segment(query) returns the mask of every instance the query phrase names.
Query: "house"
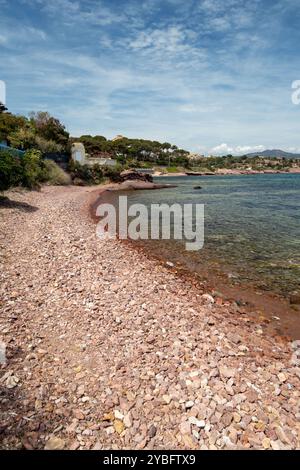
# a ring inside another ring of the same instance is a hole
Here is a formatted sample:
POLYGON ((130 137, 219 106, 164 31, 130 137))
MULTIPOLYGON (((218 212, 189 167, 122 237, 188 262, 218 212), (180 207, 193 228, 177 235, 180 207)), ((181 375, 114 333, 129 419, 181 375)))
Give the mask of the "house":
POLYGON ((116 141, 124 139, 125 137, 121 135, 118 135, 112 139, 113 142, 116 141))
POLYGON ((111 158, 104 158, 90 157, 86 159, 85 163, 90 166, 92 166, 96 164, 103 166, 113 167, 117 165, 117 161, 111 158))
POLYGON ((187 158, 191 161, 196 161, 204 158, 204 155, 201 155, 197 153, 191 153, 187 155, 187 158))

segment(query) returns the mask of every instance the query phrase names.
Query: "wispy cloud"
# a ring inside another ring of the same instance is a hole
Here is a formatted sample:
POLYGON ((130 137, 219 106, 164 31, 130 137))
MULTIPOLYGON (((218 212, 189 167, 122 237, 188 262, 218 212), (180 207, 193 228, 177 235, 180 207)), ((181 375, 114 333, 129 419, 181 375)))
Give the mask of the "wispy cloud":
POLYGON ((125 19, 125 15, 122 13, 122 9, 118 10, 109 8, 108 4, 101 1, 89 0, 85 0, 84 2, 69 0, 49 0, 46 2, 43 0, 28 0, 32 5, 36 5, 45 13, 53 17, 61 16, 59 17, 70 24, 81 23, 91 24, 100 26, 109 25, 113 23, 118 23, 125 19))
POLYGON ((179 51, 186 50, 190 46, 186 43, 188 34, 182 27, 171 26, 164 30, 155 29, 145 32, 142 30, 134 40, 130 41, 129 46, 133 49, 144 49, 146 48, 159 50, 169 52, 173 52, 177 53, 179 51))
POLYGON ((7 41, 7 36, 6 36, 2 34, 0 34, 0 44, 5 44, 7 41))

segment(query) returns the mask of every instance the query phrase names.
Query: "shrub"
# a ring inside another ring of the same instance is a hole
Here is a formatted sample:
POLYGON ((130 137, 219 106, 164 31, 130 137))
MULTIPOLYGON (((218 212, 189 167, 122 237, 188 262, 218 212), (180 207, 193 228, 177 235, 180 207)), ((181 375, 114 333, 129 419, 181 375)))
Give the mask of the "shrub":
POLYGON ((75 162, 71 161, 68 168, 71 175, 72 180, 80 181, 84 184, 94 184, 93 176, 91 167, 87 165, 81 165, 77 162, 75 162))
POLYGON ((22 184, 30 189, 35 189, 39 187, 39 183, 45 180, 44 171, 45 173, 44 164, 41 157, 41 152, 37 150, 28 150, 25 154, 21 161, 23 169, 23 179, 22 184))
POLYGON ((167 172, 170 173, 177 173, 179 171, 178 168, 179 167, 167 167, 167 172))
POLYGON ((121 181, 120 174, 122 170, 122 167, 118 165, 119 166, 112 167, 106 166, 108 167, 103 167, 103 176, 113 182, 119 182, 121 181))
POLYGON ((71 181, 71 176, 67 173, 61 168, 52 160, 45 160, 44 163, 44 176, 46 181, 53 185, 67 185, 71 184, 72 180, 71 181))
POLYGON ((70 162, 68 169, 71 175, 72 180, 78 183, 90 185, 95 185, 99 184, 106 178, 114 182, 118 182, 121 180, 120 175, 121 170, 122 172, 122 167, 118 165, 117 167, 100 166, 98 163, 92 166, 86 165, 81 165, 77 162, 70 162))
POLYGON ((17 156, 12 153, 4 151, 0 153, 0 192, 9 189, 10 187, 17 186, 22 183, 22 166, 20 160, 17 156))

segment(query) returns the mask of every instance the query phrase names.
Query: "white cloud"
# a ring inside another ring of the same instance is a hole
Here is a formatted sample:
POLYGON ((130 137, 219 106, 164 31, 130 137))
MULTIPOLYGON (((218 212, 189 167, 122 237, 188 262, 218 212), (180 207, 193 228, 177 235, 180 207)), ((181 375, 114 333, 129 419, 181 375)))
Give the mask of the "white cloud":
POLYGON ((5 44, 7 41, 7 37, 1 34, 0 35, 0 44, 5 44))
POLYGON ((184 44, 187 36, 185 32, 179 27, 172 26, 164 30, 155 29, 151 31, 145 32, 140 32, 136 38, 129 43, 129 46, 133 49, 153 48, 157 50, 165 50, 169 52, 176 52, 180 51, 186 47, 184 44))
POLYGON ((159 29, 150 29, 139 32, 129 39, 126 46, 130 49, 131 59, 140 57, 140 62, 144 68, 166 71, 182 69, 186 71, 190 69, 202 68, 206 66, 206 50, 197 43, 197 34, 194 30, 184 29, 183 27, 174 25, 159 29))
POLYGON ((114 11, 106 6, 103 2, 99 1, 95 2, 91 1, 79 2, 81 1, 63 0, 49 0, 46 2, 43 0, 30 0, 31 3, 40 5, 43 11, 51 16, 56 16, 58 15, 65 20, 68 24, 81 23, 86 23, 92 25, 97 25, 102 26, 109 25, 113 23, 118 23, 125 20, 126 17, 122 10, 113 9, 114 11))
POLYGON ((42 30, 37 28, 31 27, 27 27, 26 29, 25 27, 23 34, 28 34, 33 37, 40 38, 38 39, 46 40, 47 38, 47 34, 42 30))
POLYGON ((242 155, 255 152, 260 152, 266 149, 264 145, 246 146, 231 146, 225 143, 223 143, 210 149, 209 153, 219 155, 226 155, 230 154, 235 155, 242 155))
POLYGON ((42 30, 34 27, 20 26, 15 30, 10 29, 12 28, 7 27, 3 27, 2 30, 3 31, 0 35, 0 44, 14 45, 18 43, 22 44, 37 40, 41 40, 45 41, 47 38, 47 34, 42 30))
POLYGON ((242 0, 204 0, 199 4, 199 8, 202 14, 205 15, 205 31, 227 32, 231 32, 250 26, 253 22, 255 18, 255 8, 258 0, 253 0, 247 3, 242 0))

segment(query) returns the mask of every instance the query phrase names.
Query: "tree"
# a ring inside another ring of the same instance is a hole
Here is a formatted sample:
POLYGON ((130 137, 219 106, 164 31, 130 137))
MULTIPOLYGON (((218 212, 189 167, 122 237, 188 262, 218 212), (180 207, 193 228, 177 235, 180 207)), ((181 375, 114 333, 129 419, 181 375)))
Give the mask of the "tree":
POLYGON ((1 102, 0 103, 0 114, 6 112, 8 110, 5 105, 1 102))
POLYGON ((35 134, 33 130, 28 126, 24 127, 22 127, 9 134, 8 139, 10 143, 11 146, 19 149, 26 150, 35 147, 35 134))
POLYGON ((8 113, 0 113, 0 141, 5 140, 7 140, 10 145, 10 141, 9 136, 13 133, 17 131, 22 128, 25 128, 27 123, 28 123, 27 119, 23 116, 18 116, 8 113))
POLYGON ((36 134, 46 140, 55 142, 60 145, 61 145, 64 150, 66 150, 69 142, 69 134, 66 130, 64 125, 57 119, 53 117, 47 112, 31 112, 30 115, 30 121, 34 128, 35 128, 36 134))

